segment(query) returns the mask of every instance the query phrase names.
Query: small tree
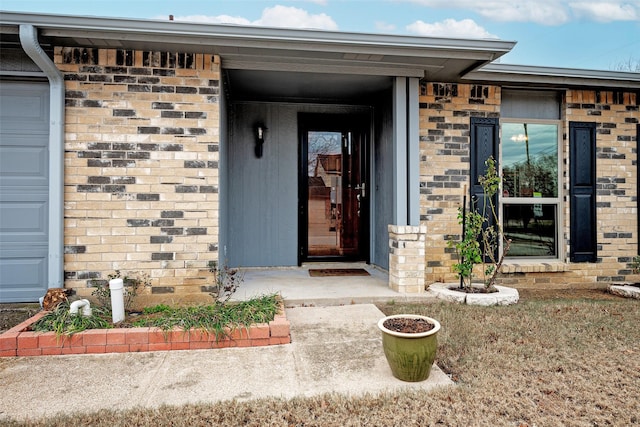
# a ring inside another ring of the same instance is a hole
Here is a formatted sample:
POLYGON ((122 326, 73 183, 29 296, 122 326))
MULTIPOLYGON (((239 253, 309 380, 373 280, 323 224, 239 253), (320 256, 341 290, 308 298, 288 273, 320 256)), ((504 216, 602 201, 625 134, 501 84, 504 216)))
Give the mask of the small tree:
POLYGON ((617 63, 613 64, 612 70, 617 71, 640 72, 640 58, 636 58, 631 56, 625 60, 622 60, 617 63))
POLYGON ((485 163, 487 169, 485 175, 479 177, 479 182, 483 189, 482 212, 473 208, 468 211, 463 207, 458 207, 458 223, 464 227, 461 240, 454 245, 459 262, 454 264, 453 268, 461 280, 461 286, 467 290, 471 290, 475 266, 482 263, 483 281, 485 291, 489 292, 493 291, 497 275, 510 247, 511 239, 506 239, 500 225, 494 200, 500 189, 501 179, 497 172, 495 161, 491 156, 485 163), (500 251, 500 243, 504 243, 501 253, 500 251))

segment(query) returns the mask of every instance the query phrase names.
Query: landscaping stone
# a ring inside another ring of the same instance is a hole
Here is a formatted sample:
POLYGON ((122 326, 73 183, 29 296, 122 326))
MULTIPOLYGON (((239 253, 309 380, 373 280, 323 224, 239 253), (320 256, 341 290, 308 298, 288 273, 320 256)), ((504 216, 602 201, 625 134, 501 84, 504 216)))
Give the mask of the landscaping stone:
POLYGON ((429 286, 429 292, 433 294, 438 298, 447 301, 465 304, 486 306, 501 305, 507 305, 516 304, 519 299, 519 293, 517 289, 496 285, 495 288, 499 291, 492 293, 466 293, 450 288, 459 286, 453 283, 434 283, 429 286))
POLYGON ((628 285, 612 285, 608 287, 609 292, 615 295, 622 296, 622 297, 640 299, 640 287, 628 285))

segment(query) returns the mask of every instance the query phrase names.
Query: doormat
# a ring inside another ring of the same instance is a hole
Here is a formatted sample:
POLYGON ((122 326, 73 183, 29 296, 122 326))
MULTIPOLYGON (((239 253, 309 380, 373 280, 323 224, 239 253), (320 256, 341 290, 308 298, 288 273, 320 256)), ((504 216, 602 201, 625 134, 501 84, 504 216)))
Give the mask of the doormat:
POLYGON ((360 268, 336 268, 334 269, 309 269, 309 275, 312 277, 342 276, 367 276, 371 275, 364 269, 360 268))

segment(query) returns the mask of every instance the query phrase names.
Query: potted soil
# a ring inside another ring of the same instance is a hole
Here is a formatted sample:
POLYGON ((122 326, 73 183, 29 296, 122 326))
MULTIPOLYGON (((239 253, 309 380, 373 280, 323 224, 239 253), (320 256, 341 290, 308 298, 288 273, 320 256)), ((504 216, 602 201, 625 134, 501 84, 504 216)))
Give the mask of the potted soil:
POLYGON ((429 376, 436 355, 437 345, 437 334, 441 327, 438 321, 429 317, 410 314, 401 314, 384 317, 378 321, 378 326, 382 333, 382 340, 385 356, 394 376, 402 381, 415 382, 426 380, 429 376))

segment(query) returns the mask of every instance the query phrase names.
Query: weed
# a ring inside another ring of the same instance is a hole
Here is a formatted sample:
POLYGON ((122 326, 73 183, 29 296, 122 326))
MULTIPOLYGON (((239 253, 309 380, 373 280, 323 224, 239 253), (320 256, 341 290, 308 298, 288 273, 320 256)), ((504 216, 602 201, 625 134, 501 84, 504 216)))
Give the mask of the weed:
MULTIPOLYGON (((273 320, 279 309, 279 295, 271 294, 236 303, 207 305, 199 306, 173 308, 163 304, 145 308, 141 317, 129 324, 136 327, 156 327, 166 331, 176 328, 180 328, 186 331, 193 329, 202 330, 215 335, 217 340, 228 336, 230 331, 258 323, 266 323, 273 320)), ((52 331, 59 335, 69 335, 89 329, 103 329, 112 328, 110 310, 105 307, 94 307, 92 316, 73 315, 69 313, 70 302, 64 302, 31 326, 33 331, 46 332, 52 331)))
POLYGON ((175 328, 180 328, 186 331, 192 329, 203 330, 214 335, 217 340, 228 336, 229 332, 242 327, 247 327, 252 324, 269 322, 274 319, 279 307, 279 298, 277 294, 272 294, 232 304, 223 304, 217 303, 212 305, 170 308, 165 306, 152 313, 162 313, 152 318, 143 318, 136 320, 133 324, 137 327, 156 327, 165 331, 175 328))
POLYGON ((109 310, 103 307, 95 307, 91 316, 85 316, 81 314, 70 314, 70 303, 67 301, 63 301, 52 311, 47 314, 31 326, 32 330, 39 332, 47 332, 51 331, 55 332, 58 337, 65 335, 69 336, 75 333, 90 329, 107 329, 112 328, 111 323, 106 320, 111 315, 109 310))
POLYGON ((143 308, 143 314, 163 313, 171 311, 171 307, 165 304, 159 304, 151 307, 147 307, 143 308))
POLYGON ((209 270, 214 276, 213 290, 209 293, 217 304, 225 304, 237 290, 240 284, 244 282, 244 273, 237 269, 229 268, 226 264, 221 268, 219 268, 217 261, 209 261, 209 270))
MULTIPOLYGON (((148 287, 152 284, 147 273, 138 272, 134 272, 126 274, 122 274, 118 269, 112 274, 107 275, 109 281, 118 278, 123 279, 124 302, 124 306, 127 311, 131 308, 135 299, 143 287, 148 287)), ((105 285, 100 282, 95 282, 96 289, 92 292, 92 296, 96 297, 98 304, 103 307, 107 308, 111 311, 111 295, 108 283, 105 285)))

